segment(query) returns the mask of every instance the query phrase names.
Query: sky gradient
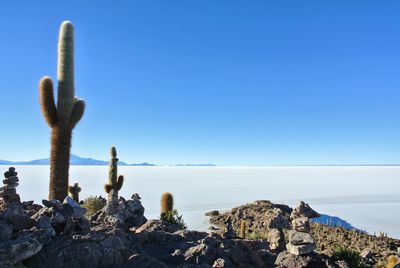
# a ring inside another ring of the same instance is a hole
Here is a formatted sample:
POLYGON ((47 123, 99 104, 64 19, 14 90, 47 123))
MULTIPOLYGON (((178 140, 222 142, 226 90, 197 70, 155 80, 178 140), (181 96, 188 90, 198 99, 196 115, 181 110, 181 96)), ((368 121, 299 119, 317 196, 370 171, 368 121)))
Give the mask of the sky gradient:
POLYGON ((120 160, 131 163, 144 161, 157 164, 208 163, 227 165, 312 164, 400 164, 400 1, 394 1, 184 1, 67 1, 0 1, 0 95, 1 103, 0 160, 26 160, 48 157, 50 131, 41 114, 38 99, 38 81, 44 74, 56 79, 58 29, 62 20, 71 20, 75 26, 75 94, 86 100, 86 112, 74 131, 72 154, 107 160, 110 145, 116 145, 120 160))

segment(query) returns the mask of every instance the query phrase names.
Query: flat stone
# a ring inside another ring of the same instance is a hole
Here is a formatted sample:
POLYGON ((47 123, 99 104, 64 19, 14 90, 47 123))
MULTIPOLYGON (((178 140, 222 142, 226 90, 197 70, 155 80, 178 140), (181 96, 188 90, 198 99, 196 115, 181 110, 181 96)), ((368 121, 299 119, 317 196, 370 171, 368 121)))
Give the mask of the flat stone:
POLYGON ((59 210, 62 210, 63 206, 62 208, 62 203, 58 200, 55 199, 51 200, 44 200, 43 198, 42 203, 45 207, 46 207, 50 208, 51 207, 55 208, 59 210))
POLYGON ((303 255, 308 254, 312 252, 316 249, 316 245, 315 244, 297 245, 293 245, 289 243, 285 245, 288 252, 294 255, 303 255))
POLYGON ((9 177, 11 178, 7 178, 3 180, 3 184, 10 184, 15 183, 19 181, 18 177, 9 177))
POLYGON ((289 242, 293 245, 301 245, 315 243, 315 242, 311 234, 309 233, 299 232, 295 230, 291 230, 290 232, 289 230, 289 242))
POLYGON ((309 233, 311 230, 310 225, 309 218, 305 217, 301 217, 294 219, 292 222, 293 229, 300 232, 305 232, 309 233))

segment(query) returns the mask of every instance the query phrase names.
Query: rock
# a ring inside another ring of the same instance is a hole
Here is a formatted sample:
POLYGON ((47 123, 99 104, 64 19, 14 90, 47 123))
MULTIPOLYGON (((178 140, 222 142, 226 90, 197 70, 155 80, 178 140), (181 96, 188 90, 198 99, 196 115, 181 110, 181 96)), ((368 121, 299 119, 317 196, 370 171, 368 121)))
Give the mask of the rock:
POLYGON ((275 267, 282 268, 322 268, 326 267, 327 268, 331 268, 335 267, 331 262, 329 259, 324 259, 324 257, 319 255, 307 255, 301 256, 290 254, 290 253, 286 251, 282 251, 277 257, 275 261, 275 267))
POLYGON ((54 208, 60 210, 64 209, 63 208, 62 203, 58 200, 55 199, 51 200, 47 200, 43 199, 42 202, 43 205, 48 208, 54 208))
POLYGON ((290 232, 289 230, 289 240, 292 245, 302 245, 315 243, 315 242, 311 234, 309 233, 299 232, 295 230, 291 230, 290 232))
POLYGON ((15 230, 16 229, 18 231, 25 229, 29 229, 33 227, 35 224, 36 223, 35 220, 25 215, 15 214, 17 215, 13 215, 10 219, 10 221, 13 225, 15 230))
POLYGON ((373 257, 372 253, 370 249, 363 249, 365 250, 361 251, 360 256, 365 259, 371 259, 373 257))
POLYGON ((267 239, 270 244, 270 249, 274 251, 280 251, 285 249, 285 238, 283 233, 282 230, 276 229, 271 229, 268 231, 268 235, 267 239))
POLYGON ((12 236, 13 230, 13 226, 9 223, 5 222, 7 221, 0 220, 0 241, 5 241, 9 240, 12 236))
POLYGON ((205 216, 218 216, 219 215, 219 211, 215 210, 211 211, 210 211, 206 213, 205 212, 205 216))
POLYGON ((7 250, 7 253, 10 258, 14 264, 22 261, 31 257, 35 255, 42 249, 43 245, 38 241, 34 238, 30 237, 26 237, 26 238, 16 240, 11 243, 7 250))
POLYGON ((51 219, 47 216, 44 215, 40 216, 37 220, 37 224, 35 225, 39 228, 52 228, 51 221, 51 219))
POLYGON ((147 255, 137 254, 133 254, 135 255, 130 256, 127 264, 125 267, 134 268, 141 268, 145 267, 150 268, 166 268, 168 267, 165 263, 161 262, 155 258, 152 257, 147 255))
POLYGON ((291 214, 291 219, 294 219, 302 217, 311 218, 319 217, 320 215, 309 206, 309 205, 302 201, 301 200, 299 206, 294 209, 291 214))
POLYGON ((162 231, 166 232, 173 233, 179 230, 175 225, 171 225, 166 222, 156 219, 151 219, 136 229, 135 233, 139 234, 143 232, 147 232, 162 231))
POLYGON ((222 234, 222 237, 227 239, 231 239, 236 238, 236 234, 233 229, 232 224, 231 218, 228 216, 225 221, 225 230, 222 234))
POLYGON ((268 210, 266 213, 267 219, 265 223, 265 227, 267 227, 269 229, 287 229, 291 228, 291 225, 289 221, 284 215, 281 209, 277 208, 273 208, 273 210, 268 210))
POLYGON ((226 265, 226 261, 222 258, 217 258, 219 259, 215 260, 212 266, 213 268, 216 267, 227 267, 226 265))
POLYGON ((304 217, 300 217, 292 220, 292 225, 294 230, 301 232, 305 232, 309 233, 311 230, 309 220, 309 218, 304 217))
POLYGON ((316 245, 314 244, 295 245, 289 243, 285 245, 288 252, 294 255, 301 255, 308 254, 312 252, 316 249, 316 245))
POLYGON ((86 209, 81 207, 78 202, 77 202, 74 200, 69 196, 67 196, 64 200, 64 204, 67 204, 72 207, 73 210, 72 217, 77 220, 81 219, 86 212, 86 209))

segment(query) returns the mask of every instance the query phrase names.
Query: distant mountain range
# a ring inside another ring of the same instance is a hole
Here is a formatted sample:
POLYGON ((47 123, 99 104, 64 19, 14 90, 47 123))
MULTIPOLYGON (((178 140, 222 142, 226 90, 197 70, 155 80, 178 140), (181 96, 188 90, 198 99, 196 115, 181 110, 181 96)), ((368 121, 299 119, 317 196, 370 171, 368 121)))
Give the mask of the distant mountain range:
MULTIPOLYGON (((70 165, 90 165, 94 166, 97 165, 101 166, 110 164, 109 163, 109 161, 106 161, 89 158, 83 158, 73 154, 71 154, 70 159, 70 165)), ((14 161, 0 160, 0 165, 49 165, 49 158, 43 158, 45 159, 40 159, 28 161, 14 161)), ((145 162, 141 163, 137 163, 129 164, 125 162, 121 161, 118 161, 118 165, 121 166, 158 166, 158 165, 145 162)), ((200 166, 198 167, 207 166, 217 166, 213 164, 179 164, 177 165, 171 165, 174 166, 184 166, 193 167, 200 166)))
MULTIPOLYGON (((109 161, 98 160, 90 158, 82 158, 78 156, 71 154, 70 159, 70 165, 108 165, 109 161)), ((0 165, 49 165, 49 158, 44 158, 46 159, 40 159, 28 161, 16 161, 16 162, 4 160, 0 160, 0 165)), ((155 164, 145 163, 147 162, 140 163, 128 164, 124 162, 120 161, 119 160, 118 165, 123 166, 156 166, 155 164)))

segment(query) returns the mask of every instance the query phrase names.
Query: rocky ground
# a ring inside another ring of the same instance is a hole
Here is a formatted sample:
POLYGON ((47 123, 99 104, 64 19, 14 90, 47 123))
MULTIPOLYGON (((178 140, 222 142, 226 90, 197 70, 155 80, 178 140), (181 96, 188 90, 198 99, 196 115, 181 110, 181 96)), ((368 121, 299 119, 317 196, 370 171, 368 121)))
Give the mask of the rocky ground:
MULTIPOLYGON (((316 243, 316 252, 332 256, 335 250, 339 247, 352 249, 359 252, 364 257, 366 265, 370 267, 380 264, 386 264, 389 255, 397 255, 400 248, 400 240, 384 236, 371 235, 355 230, 347 230, 341 227, 335 227, 324 224, 311 222, 310 227, 310 231, 316 243)), ((271 225, 276 225, 284 231, 286 243, 288 241, 289 229, 288 224, 292 210, 290 207, 280 204, 274 204, 269 201, 263 200, 233 208, 229 211, 221 213, 217 211, 212 211, 206 214, 210 217, 210 222, 219 229, 223 231, 225 219, 230 216, 232 222, 233 228, 239 232, 241 222, 245 220, 246 228, 246 237, 254 239, 268 239, 268 230, 271 225)))
MULTIPOLYGON (((205 232, 186 230, 179 230, 178 226, 157 219, 147 220, 144 216, 144 210, 138 194, 134 194, 129 200, 119 196, 117 192, 110 191, 106 206, 99 211, 88 216, 85 209, 68 196, 62 203, 56 200, 43 200, 41 205, 30 202, 21 202, 16 190, 18 183, 18 178, 14 168, 5 173, 4 186, 0 188, 0 267, 183 267, 343 267, 347 267, 345 262, 336 260, 326 253, 327 248, 325 244, 325 251, 321 252, 322 239, 333 240, 335 236, 330 233, 328 227, 313 225, 310 230, 308 219, 314 216, 312 209, 303 203, 294 210, 284 205, 275 205, 267 201, 260 201, 234 209, 224 214, 215 211, 210 221, 217 225, 221 226, 220 230, 205 232), (247 223, 246 239, 238 238, 236 233, 243 218, 247 223), (275 235, 265 239, 253 239, 261 237, 266 225, 275 230, 275 235), (303 255, 293 254, 281 247, 283 243, 291 244, 291 250, 311 251, 303 255), (282 240, 280 227, 291 229, 283 232, 289 235, 288 241, 282 240), (312 238, 313 233, 316 237, 316 241, 312 238), (316 245, 317 252, 312 251, 316 245)), ((399 241, 386 239, 381 245, 391 244, 392 249, 399 241)), ((348 233, 343 239, 351 239, 352 234, 348 233)), ((376 248, 372 248, 373 254, 379 254, 376 248)))

